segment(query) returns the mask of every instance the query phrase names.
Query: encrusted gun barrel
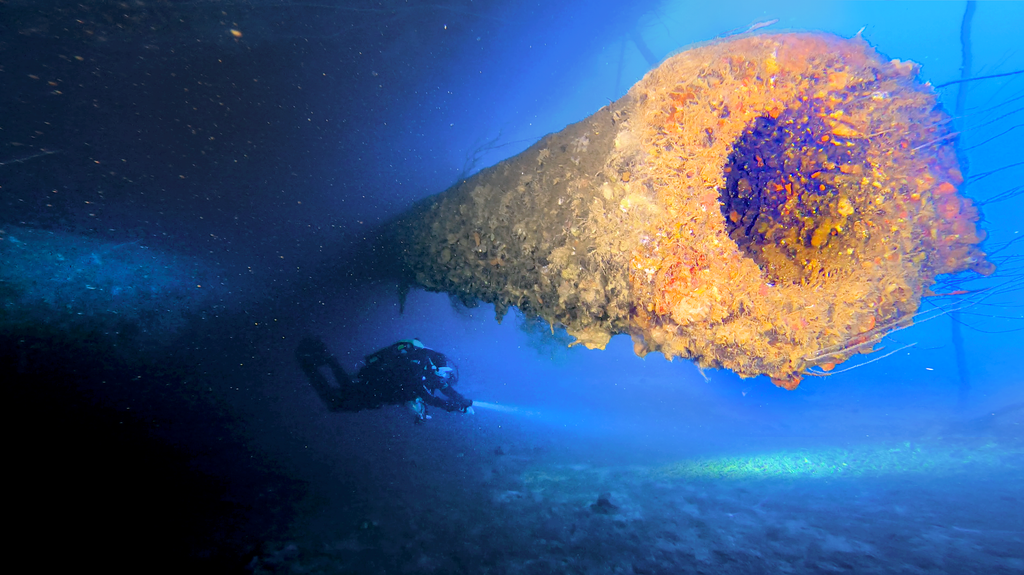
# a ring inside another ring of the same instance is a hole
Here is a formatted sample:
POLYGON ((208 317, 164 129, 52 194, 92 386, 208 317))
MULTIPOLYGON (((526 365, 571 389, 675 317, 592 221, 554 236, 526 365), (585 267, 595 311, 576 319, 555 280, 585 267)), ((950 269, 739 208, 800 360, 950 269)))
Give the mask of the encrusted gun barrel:
POLYGON ((701 366, 729 368, 742 376, 769 375, 777 385, 793 389, 808 366, 830 367, 869 347, 885 329, 908 325, 935 276, 969 269, 984 274, 993 270, 978 247, 977 209, 957 191, 961 183, 950 117, 940 110, 933 88, 916 80, 916 64, 884 59, 862 40, 806 33, 740 37, 714 42, 680 52, 649 73, 620 100, 414 207, 384 230, 389 254, 400 267, 401 283, 449 293, 465 301, 494 303, 500 320, 510 305, 564 327, 584 346, 602 349, 613 334, 631 334, 636 351, 691 358, 701 366))

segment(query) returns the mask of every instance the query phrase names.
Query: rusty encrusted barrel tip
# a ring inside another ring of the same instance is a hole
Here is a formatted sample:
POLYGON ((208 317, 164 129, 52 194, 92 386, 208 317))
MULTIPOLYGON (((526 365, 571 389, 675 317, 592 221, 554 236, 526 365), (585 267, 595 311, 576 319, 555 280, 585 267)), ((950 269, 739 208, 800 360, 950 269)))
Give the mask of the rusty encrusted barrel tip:
POLYGON ((940 275, 969 269, 986 275, 993 269, 979 249, 978 210, 957 191, 962 182, 948 115, 941 111, 932 87, 917 81, 917 65, 883 58, 863 40, 812 33, 788 33, 723 39, 680 52, 649 73, 620 100, 417 206, 387 228, 389 256, 400 262, 400 282, 450 294, 467 302, 494 303, 499 320, 511 306, 565 328, 583 346, 602 349, 614 334, 629 334, 639 355, 651 352, 692 359, 701 367, 725 367, 745 377, 767 374, 776 385, 793 389, 809 366, 832 367, 869 348, 881 332, 911 323, 925 289, 940 275))

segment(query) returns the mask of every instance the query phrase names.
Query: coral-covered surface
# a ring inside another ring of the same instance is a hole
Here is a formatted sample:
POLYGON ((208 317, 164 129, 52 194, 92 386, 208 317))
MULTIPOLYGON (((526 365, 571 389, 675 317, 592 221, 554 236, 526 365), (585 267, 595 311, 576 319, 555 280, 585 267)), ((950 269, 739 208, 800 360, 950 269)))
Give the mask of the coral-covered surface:
POLYGON ((808 365, 832 366, 859 351, 868 351, 879 332, 911 320, 925 288, 939 274, 964 270, 990 271, 978 249, 977 211, 955 192, 962 181, 957 165, 948 116, 937 110, 933 92, 916 81, 916 65, 883 59, 864 42, 814 34, 786 34, 745 38, 694 48, 669 59, 631 90, 643 121, 634 123, 647 156, 641 177, 651 184, 664 211, 647 233, 654 240, 635 252, 630 272, 638 313, 635 336, 648 349, 697 359, 703 365, 727 367, 743 375, 769 374, 782 386, 793 387, 808 365))
POLYGON ((961 181, 949 116, 938 109, 933 89, 916 81, 917 65, 883 58, 862 40, 807 33, 741 37, 697 47, 674 55, 636 84, 623 99, 420 205, 388 230, 405 283, 451 293, 464 302, 493 302, 500 318, 511 305, 565 329, 586 347, 602 348, 615 333, 630 333, 639 354, 658 350, 668 357, 688 357, 705 367, 725 367, 743 376, 770 375, 778 386, 794 388, 807 367, 830 369, 856 353, 867 352, 887 332, 910 325, 926 290, 937 275, 965 270, 992 272, 978 246, 977 209, 957 192, 961 181))

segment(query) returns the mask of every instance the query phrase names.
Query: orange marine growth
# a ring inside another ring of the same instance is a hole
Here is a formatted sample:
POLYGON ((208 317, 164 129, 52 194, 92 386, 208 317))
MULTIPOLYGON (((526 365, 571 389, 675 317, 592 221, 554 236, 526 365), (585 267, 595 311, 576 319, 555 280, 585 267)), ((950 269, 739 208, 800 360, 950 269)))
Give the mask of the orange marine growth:
POLYGON ((766 375, 778 386, 794 389, 811 366, 827 372, 857 353, 867 353, 888 330, 909 326, 937 275, 969 270, 985 274, 993 269, 978 246, 982 239, 976 207, 957 190, 963 182, 948 115, 940 110, 933 88, 916 80, 917 65, 884 58, 862 40, 808 33, 734 36, 679 52, 649 73, 621 99, 557 133, 548 135, 521 154, 466 179, 416 207, 390 225, 391 250, 378 251, 401 268, 401 283, 446 292, 465 303, 492 302, 499 318, 511 307, 565 328, 578 344, 602 349, 614 334, 630 334, 636 352, 693 359, 699 366, 726 368, 746 377, 766 375))
POLYGON ((946 116, 937 109, 932 89, 917 83, 915 64, 883 60, 865 42, 809 33, 747 37, 700 47, 672 57, 630 91, 640 104, 641 140, 651 161, 633 176, 650 184, 664 210, 648 229, 652 242, 638 246, 634 260, 653 273, 630 273, 638 308, 632 333, 643 336, 646 349, 695 358, 702 365, 727 367, 742 375, 769 374, 776 385, 793 389, 808 366, 834 367, 877 337, 872 328, 913 316, 924 290, 939 275, 969 268, 987 274, 992 269, 978 249, 977 210, 956 192, 961 180, 946 116), (695 232, 684 246, 657 230, 678 228, 695 232), (718 209, 708 209, 702 200, 709 189, 715 191, 718 209), (692 172, 703 176, 697 183, 677 176, 692 172), (700 266, 692 257, 705 254, 700 266))

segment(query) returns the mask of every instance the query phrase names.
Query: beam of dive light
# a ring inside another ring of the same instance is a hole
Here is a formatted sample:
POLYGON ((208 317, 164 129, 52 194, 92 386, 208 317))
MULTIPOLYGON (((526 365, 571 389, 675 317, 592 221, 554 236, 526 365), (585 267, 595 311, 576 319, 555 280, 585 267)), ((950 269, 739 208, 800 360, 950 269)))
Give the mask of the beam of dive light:
POLYGON ((542 411, 521 407, 474 400, 472 407, 510 414, 564 427, 596 427, 597 423, 589 420, 586 416, 576 413, 548 410, 542 411))
POLYGON ((540 412, 525 409, 518 407, 474 400, 473 403, 473 407, 517 415, 532 416, 536 416, 540 415, 540 412))
POLYGON ((474 400, 473 407, 512 415, 529 419, 537 424, 555 426, 553 427, 581 430, 598 430, 607 429, 608 422, 606 418, 598 417, 584 411, 570 411, 545 409, 544 411, 521 407, 474 400))

